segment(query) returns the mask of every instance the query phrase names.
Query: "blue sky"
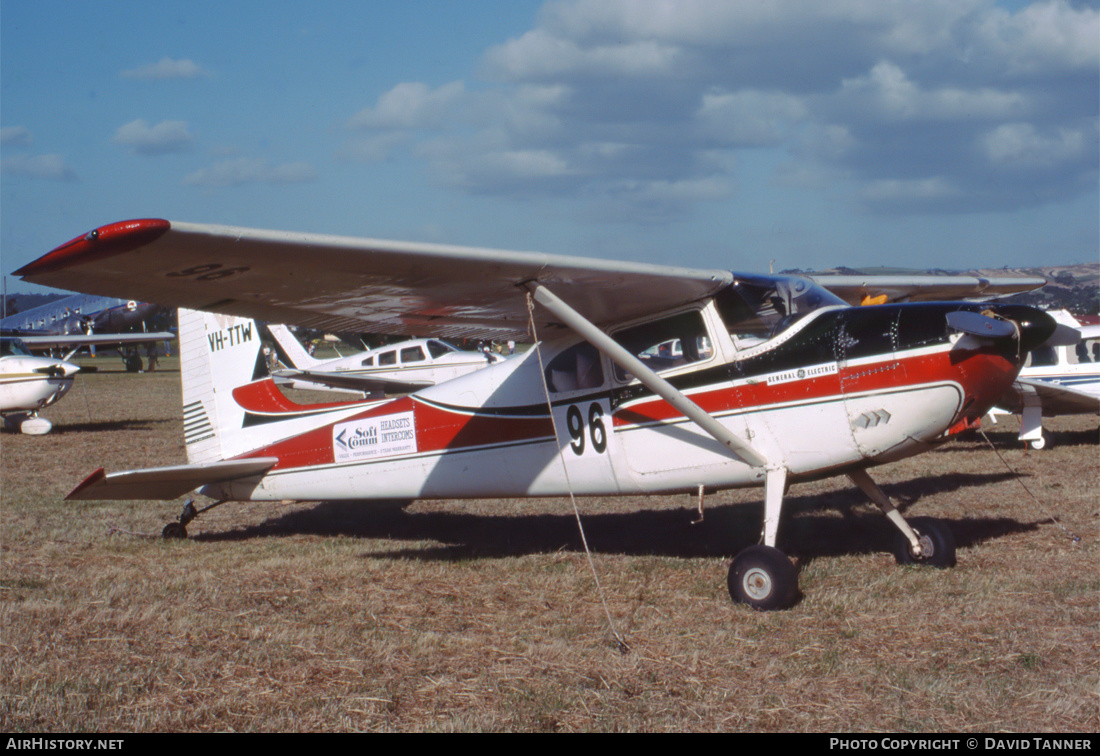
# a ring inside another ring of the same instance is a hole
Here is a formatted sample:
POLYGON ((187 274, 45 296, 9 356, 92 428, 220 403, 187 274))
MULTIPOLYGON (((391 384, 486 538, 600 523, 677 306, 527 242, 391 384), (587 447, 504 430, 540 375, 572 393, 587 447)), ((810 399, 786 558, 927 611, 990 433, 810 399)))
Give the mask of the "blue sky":
POLYGON ((877 265, 957 269, 1091 262, 1099 258, 1100 0, 1026 3, 983 0, 778 0, 428 1, 342 3, 5 1, 0 8, 0 263, 5 274, 96 225, 140 217, 483 246, 747 271, 877 265))

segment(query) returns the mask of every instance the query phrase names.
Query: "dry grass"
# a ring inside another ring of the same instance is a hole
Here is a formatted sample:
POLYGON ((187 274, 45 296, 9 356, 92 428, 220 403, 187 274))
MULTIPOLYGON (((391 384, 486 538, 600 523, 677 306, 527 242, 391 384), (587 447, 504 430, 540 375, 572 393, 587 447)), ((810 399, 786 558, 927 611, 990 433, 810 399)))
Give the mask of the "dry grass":
POLYGON ((898 567, 889 552, 893 528, 842 480, 793 487, 779 541, 800 562, 803 599, 786 613, 756 613, 730 603, 724 586, 729 556, 755 539, 760 526, 759 489, 710 496, 704 523, 697 525, 687 496, 582 500, 586 529, 613 620, 632 648, 622 654, 614 643, 566 500, 419 501, 404 509, 346 504, 227 504, 192 523, 188 542, 164 542, 151 536, 178 513, 180 503, 64 503, 62 496, 96 466, 119 469, 183 461, 177 371, 146 375, 111 374, 82 377, 69 398, 49 412, 56 429, 49 437, 2 436, 0 622, 0 731, 396 730, 1065 731, 1095 732, 1099 727, 1100 601, 1097 418, 1056 419, 1053 450, 1027 453, 1016 444, 1014 420, 993 427, 988 437, 1041 503, 1035 505, 983 439, 956 441, 936 452, 880 469, 875 476, 906 511, 949 519, 959 541, 959 566, 950 572, 898 567))

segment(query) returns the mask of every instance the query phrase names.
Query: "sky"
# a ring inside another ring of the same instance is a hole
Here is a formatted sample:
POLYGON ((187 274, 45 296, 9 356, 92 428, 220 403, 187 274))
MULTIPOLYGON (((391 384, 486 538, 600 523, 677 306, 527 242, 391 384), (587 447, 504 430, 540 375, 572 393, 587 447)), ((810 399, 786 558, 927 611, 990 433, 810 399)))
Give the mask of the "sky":
MULTIPOLYGON (((427 0, 287 3, 271 2, 5 0, 0 8, 0 270, 4 275, 98 225, 140 217, 520 250, 749 272, 877 266, 958 270, 1100 261, 1100 0, 1011 1, 975 0, 676 0, 427 0)), ((41 290, 8 278, 9 291, 41 290)))

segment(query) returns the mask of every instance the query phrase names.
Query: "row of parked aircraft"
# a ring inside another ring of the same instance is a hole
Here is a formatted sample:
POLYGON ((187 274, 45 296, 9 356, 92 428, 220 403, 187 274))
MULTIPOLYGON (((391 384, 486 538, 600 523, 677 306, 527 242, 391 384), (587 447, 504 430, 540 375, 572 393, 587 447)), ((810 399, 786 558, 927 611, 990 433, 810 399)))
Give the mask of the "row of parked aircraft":
MULTIPOLYGON (((94 471, 68 495, 70 499, 162 499, 198 491, 216 501, 372 500, 710 492, 733 487, 764 486, 764 520, 759 543, 737 553, 727 576, 731 598, 759 609, 786 608, 798 595, 797 569, 777 545, 785 492, 796 482, 842 474, 867 494, 897 528, 896 561, 947 568, 955 563, 955 542, 947 525, 927 519, 908 523, 870 476, 871 468, 934 448, 979 421, 1012 387, 1028 354, 1066 336, 1052 316, 1032 307, 995 303, 911 301, 860 308, 849 303, 878 295, 870 281, 833 281, 840 296, 814 280, 503 251, 278 232, 143 219, 104 226, 83 234, 16 272, 28 282, 109 295, 127 292, 180 309, 179 324, 186 464, 118 472, 94 471), (291 401, 264 372, 257 320, 330 330, 498 340, 533 338, 536 346, 520 354, 399 397, 301 404, 291 401), (288 281, 307 281, 310 289, 295 294, 288 281)), ((905 279, 889 298, 937 299, 936 281, 905 279)), ((196 511, 190 503, 164 535, 183 536, 196 511)), ((990 292, 990 282, 971 279, 968 286, 990 292)))
POLYGON ((38 415, 38 411, 60 400, 71 388, 78 366, 69 361, 82 348, 118 350, 128 371, 140 371, 143 366, 139 350, 143 346, 174 340, 175 334, 169 331, 155 331, 148 327, 162 309, 156 305, 102 296, 74 295, 0 319, 0 413, 5 428, 33 435, 46 434, 52 427, 50 421, 38 415), (40 355, 62 352, 60 357, 40 355))

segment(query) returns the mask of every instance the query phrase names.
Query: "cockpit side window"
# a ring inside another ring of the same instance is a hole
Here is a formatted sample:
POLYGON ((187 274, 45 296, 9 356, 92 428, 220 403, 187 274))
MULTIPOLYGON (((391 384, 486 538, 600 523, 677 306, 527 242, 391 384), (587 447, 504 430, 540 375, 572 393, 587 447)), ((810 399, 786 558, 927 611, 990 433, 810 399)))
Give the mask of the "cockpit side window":
POLYGON ((793 276, 750 276, 738 275, 734 283, 717 294, 715 302, 720 316, 739 350, 749 348, 780 334, 809 312, 825 307, 846 306, 845 302, 824 288, 806 279, 793 276))
MULTIPOLYGON (((618 331, 612 335, 615 340, 656 373, 711 358, 714 352, 701 311, 694 310, 618 331)), ((621 381, 631 380, 631 376, 620 367, 615 366, 615 375, 621 381)))
POLYGON ((453 347, 443 342, 435 340, 431 340, 427 342, 428 349, 433 359, 437 359, 442 356, 451 352, 456 351, 453 347))

